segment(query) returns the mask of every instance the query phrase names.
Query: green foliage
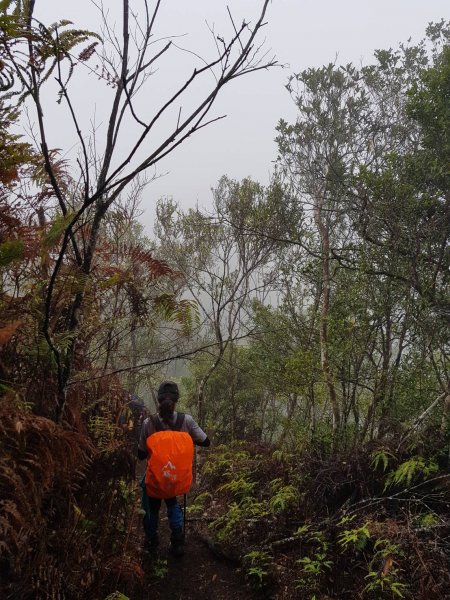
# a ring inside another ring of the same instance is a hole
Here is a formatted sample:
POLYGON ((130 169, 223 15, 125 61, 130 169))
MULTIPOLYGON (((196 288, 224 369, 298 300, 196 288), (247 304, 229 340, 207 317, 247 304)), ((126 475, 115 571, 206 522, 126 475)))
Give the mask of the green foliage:
MULTIPOLYGON (((255 406, 259 406, 262 399, 262 392, 258 374, 260 369, 252 363, 252 356, 246 346, 228 344, 222 360, 208 380, 205 392, 205 412, 204 417, 210 428, 215 430, 217 438, 221 441, 230 441, 233 433, 235 439, 258 438, 263 426, 263 415, 259 410, 255 410, 255 406), (234 399, 231 398, 230 379, 233 381, 234 399)), ((183 378, 183 385, 186 389, 193 409, 196 405, 198 383, 211 368, 211 358, 209 354, 204 354, 196 357, 190 364, 190 377, 183 378)))
POLYGON ((0 267, 5 267, 14 262, 22 260, 24 255, 24 243, 19 240, 11 240, 0 243, 0 267))
POLYGON ((395 458, 393 454, 389 450, 385 448, 380 448, 372 452, 371 457, 371 465, 375 472, 381 464, 383 467, 383 471, 386 471, 389 465, 389 461, 395 458))
POLYGON ((119 494, 125 505, 130 504, 133 499, 133 491, 129 483, 124 479, 119 479, 117 487, 117 493, 119 494))
POLYGON ((118 591, 116 591, 111 594, 110 594, 103 600, 130 600, 130 598, 122 593, 118 591))
POLYGON ((61 214, 57 215, 53 220, 48 231, 46 233, 42 240, 42 245, 45 250, 49 250, 53 248, 59 241, 66 230, 68 225, 72 220, 74 216, 75 212, 69 211, 65 215, 61 214))
POLYGON ((436 514, 431 512, 428 512, 427 514, 421 515, 417 518, 417 520, 419 527, 428 528, 430 528, 436 525, 439 521, 439 520, 436 514))
POLYGON ((209 456, 204 465, 202 471, 205 476, 209 476, 215 478, 219 478, 225 476, 233 478, 235 473, 247 473, 249 469, 250 455, 248 451, 241 448, 242 444, 238 442, 230 446, 221 445, 217 448, 217 452, 209 456))
POLYGON ((195 325, 199 324, 199 316, 197 303, 191 300, 177 298, 176 294, 162 294, 155 299, 154 304, 155 308, 162 318, 167 321, 175 323, 179 325, 180 329, 184 335, 189 335, 192 331, 195 325))
POLYGON ((210 528, 217 530, 217 538, 222 542, 230 542, 238 537, 242 532, 242 528, 246 519, 262 519, 269 515, 266 504, 248 496, 238 503, 232 502, 225 513, 210 524, 210 528))
POLYGON ((297 528, 297 535, 300 536, 303 544, 312 548, 308 555, 304 556, 296 561, 296 565, 300 566, 299 578, 296 581, 296 588, 304 590, 317 589, 323 576, 332 569, 333 565, 332 559, 329 553, 329 544, 326 540, 323 532, 312 529, 311 525, 306 524, 297 528))
POLYGON ((272 454, 272 458, 277 462, 284 463, 284 462, 288 463, 292 460, 293 456, 293 454, 283 449, 279 448, 275 450, 274 450, 272 454))
POLYGON ((294 390, 301 393, 305 393, 314 381, 317 376, 320 364, 319 366, 317 359, 317 355, 312 348, 298 348, 295 353, 291 354, 287 359, 285 364, 286 376, 286 383, 294 390))
POLYGON ((399 465, 397 469, 389 474, 386 480, 385 486, 385 490, 394 485, 401 485, 410 486, 412 482, 420 478, 427 479, 438 471, 438 465, 433 460, 425 458, 421 456, 415 456, 399 465))
POLYGON ((91 417, 88 422, 88 428, 95 441, 100 451, 106 452, 109 448, 112 440, 116 432, 116 428, 110 417, 97 415, 91 417))
POLYGON ((198 514, 203 512, 207 504, 211 502, 212 498, 212 494, 209 492, 204 492, 199 494, 195 497, 194 502, 190 504, 187 508, 187 514, 198 514))
POLYGON ((29 63, 27 63, 27 52, 20 51, 20 44, 26 45, 29 39, 32 43, 33 51, 33 69, 35 81, 38 88, 47 81, 59 65, 59 76, 61 76, 61 64, 68 62, 68 71, 65 78, 65 84, 69 81, 72 75, 75 62, 73 55, 76 47, 87 42, 92 42, 80 52, 77 59, 82 62, 89 60, 93 54, 96 44, 103 39, 96 33, 92 31, 68 28, 72 21, 63 19, 47 27, 42 23, 35 24, 33 17, 34 3, 18 0, 3 0, 0 5, 0 28, 3 46, 7 47, 9 51, 4 52, 2 64, 3 72, 0 82, 4 90, 11 90, 15 85, 23 91, 18 102, 22 102, 31 92, 33 80, 29 63))
MULTIPOLYGON (((443 49, 437 64, 424 72, 419 80, 413 83, 408 93, 408 100, 407 111, 409 116, 421 124, 424 134, 424 147, 438 153, 440 157, 445 159, 450 154, 450 109, 448 101, 450 90, 450 46, 446 45, 443 49)), ((440 174, 446 176, 444 169, 440 174)), ((438 166, 437 162, 432 166, 438 166)))
POLYGON ((300 536, 304 536, 308 534, 310 531, 311 527, 309 524, 305 524, 303 525, 298 527, 296 531, 296 534, 300 536))
POLYGON ((164 579, 168 574, 169 569, 168 568, 168 560, 164 559, 157 558, 156 560, 152 562, 152 566, 151 571, 154 578, 160 579, 164 579))
MULTIPOLYGON (((277 485, 274 495, 270 499, 269 503, 270 509, 272 513, 276 514, 280 513, 284 511, 289 507, 297 503, 299 499, 299 493, 297 488, 293 485, 279 486, 277 485)), ((273 488, 273 482, 271 482, 272 486, 273 488)))
POLYGON ((357 550, 360 551, 364 549, 370 537, 370 532, 368 527, 369 523, 366 523, 359 528, 349 530, 345 530, 338 535, 338 542, 341 547, 346 551, 350 546, 357 550))
POLYGON ((251 578, 257 580, 259 586, 262 586, 268 575, 268 567, 270 566, 272 558, 267 552, 255 550, 248 553, 243 557, 243 563, 246 574, 251 578))
POLYGON ((372 559, 371 564, 374 564, 377 560, 381 559, 385 559, 389 557, 394 557, 401 558, 405 557, 405 553, 399 544, 393 543, 390 539, 380 538, 375 541, 374 547, 374 554, 372 559))
POLYGON ((400 580, 400 568, 397 566, 400 559, 405 557, 405 553, 399 544, 395 543, 388 539, 381 538, 376 540, 373 550, 373 555, 369 565, 369 574, 364 578, 370 582, 364 587, 364 592, 368 593, 375 594, 377 598, 387 598, 398 597, 403 598, 408 586, 400 580))
POLYGON ((237 479, 233 479, 227 483, 219 487, 219 491, 229 491, 235 496, 239 498, 244 498, 252 495, 252 493, 257 483, 248 481, 242 477, 237 479))
POLYGON ((366 578, 369 582, 364 589, 364 592, 375 593, 377 598, 395 597, 404 598, 404 593, 408 589, 407 585, 398 581, 398 571, 394 566, 387 575, 383 575, 378 572, 370 571, 366 578))
POLYGON ((315 553, 312 558, 307 556, 297 560, 295 563, 301 565, 301 569, 304 575, 308 576, 310 578, 318 578, 323 575, 326 570, 331 570, 333 563, 331 560, 327 560, 327 555, 324 553, 315 553))
MULTIPOLYGON (((422 600, 419 579, 425 577, 421 561, 411 550, 411 544, 420 539, 436 540, 435 530, 426 531, 421 528, 434 526, 437 517, 442 524, 446 519, 438 508, 435 513, 425 512, 429 488, 416 490, 412 496, 405 490, 394 505, 402 508, 386 515, 384 508, 392 506, 389 497, 372 497, 372 490, 357 503, 357 510, 343 516, 336 524, 335 517, 330 520, 330 512, 336 516, 343 513, 336 509, 334 495, 331 506, 326 499, 330 489, 335 490, 336 481, 342 485, 342 471, 335 472, 336 458, 319 460, 315 457, 308 461, 303 454, 296 457, 295 466, 296 472, 292 473, 293 463, 279 462, 278 455, 247 446, 245 460, 240 459, 239 471, 230 459, 223 474, 213 489, 207 483, 207 488, 214 500, 206 510, 206 515, 216 517, 211 526, 215 539, 241 556, 251 555, 243 560, 243 571, 252 568, 251 578, 263 585, 272 574, 276 585, 293 587, 293 578, 298 597, 309 598, 341 593, 345 590, 357 597, 384 600, 411 596, 414 590, 422 600), (223 492, 223 478, 234 483, 227 489, 239 492, 246 489, 246 483, 251 480, 254 484, 249 495, 230 504, 229 499, 223 492), (304 482, 305 502, 299 502, 296 478, 304 482), (307 500, 316 497, 313 491, 318 481, 322 491, 321 503, 307 500), (272 552, 271 565, 265 565, 265 554, 272 552), (403 570, 408 571, 408 579, 403 574, 403 570), (332 480, 328 487, 323 483, 332 480), (248 562, 250 557, 254 557, 253 563, 248 562), (425 494, 422 504, 421 493, 425 494), (295 564, 294 569, 286 567, 295 564)), ((371 460, 372 466, 357 482, 379 488, 380 480, 384 479, 383 456, 388 458, 388 473, 395 458, 383 447, 374 452, 372 444, 359 448, 358 467, 366 470, 371 460), (375 472, 371 470, 377 460, 375 472)), ((427 548, 434 560, 444 568, 445 559, 441 553, 442 544, 438 541, 440 555, 427 548)), ((439 505, 444 501, 445 493, 437 493, 434 487, 431 493, 439 505)), ((222 462, 227 449, 223 446, 219 452, 222 462)), ((238 452, 245 451, 241 445, 238 452)))

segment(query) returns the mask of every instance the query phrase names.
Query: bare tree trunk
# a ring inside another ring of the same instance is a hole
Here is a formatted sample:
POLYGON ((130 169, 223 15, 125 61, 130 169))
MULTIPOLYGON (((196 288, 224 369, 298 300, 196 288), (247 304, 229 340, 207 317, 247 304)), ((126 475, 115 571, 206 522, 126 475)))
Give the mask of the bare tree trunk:
POLYGON ((312 436, 314 436, 316 431, 316 406, 314 389, 314 385, 315 384, 311 383, 311 391, 310 395, 311 401, 311 414, 310 427, 312 436))
POLYGON ((340 425, 340 411, 335 387, 329 361, 328 334, 328 322, 330 307, 331 286, 330 267, 330 247, 329 230, 322 213, 325 192, 325 188, 316 200, 316 204, 314 208, 314 216, 321 240, 322 274, 322 302, 320 318, 320 326, 319 330, 320 336, 321 364, 323 374, 332 410, 332 422, 334 437, 336 435, 340 425))
POLYGON ((392 349, 392 320, 390 310, 386 316, 386 330, 383 341, 383 355, 381 376, 379 383, 376 388, 373 405, 372 418, 370 426, 371 432, 371 437, 373 440, 375 429, 375 425, 376 409, 381 405, 382 411, 378 427, 378 438, 383 436, 385 427, 382 419, 383 413, 383 408, 386 402, 387 391, 389 378, 392 349))
POLYGON ((237 416, 236 395, 236 379, 235 375, 234 354, 234 346, 232 343, 230 347, 229 382, 229 389, 230 405, 232 410, 231 429, 231 436, 232 442, 236 437, 237 416))
POLYGON ((291 422, 297 407, 298 401, 298 396, 295 392, 288 395, 288 403, 286 419, 286 424, 280 437, 279 442, 281 446, 286 439, 288 432, 289 434, 291 422))
POLYGON ((444 435, 447 431, 450 421, 450 394, 449 394, 445 397, 444 402, 443 411, 441 425, 441 433, 444 435))
POLYGON ((431 405, 416 418, 412 424, 403 434, 397 447, 397 453, 404 442, 413 432, 417 431, 422 423, 425 419, 442 400, 444 401, 444 408, 446 418, 448 415, 447 411, 450 406, 450 395, 444 392, 433 401, 431 405))

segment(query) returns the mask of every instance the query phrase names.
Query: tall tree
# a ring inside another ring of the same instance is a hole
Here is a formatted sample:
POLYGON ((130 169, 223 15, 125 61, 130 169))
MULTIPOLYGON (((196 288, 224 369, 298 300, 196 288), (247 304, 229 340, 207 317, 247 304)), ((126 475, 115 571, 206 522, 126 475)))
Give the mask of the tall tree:
POLYGON ((101 226, 109 209, 136 177, 161 161, 188 138, 219 117, 209 119, 210 110, 222 88, 238 77, 272 66, 275 62, 261 57, 256 39, 264 22, 268 0, 262 1, 260 13, 252 27, 246 20, 238 29, 231 18, 232 34, 220 38, 214 46, 215 57, 205 59, 198 57, 192 70, 169 97, 160 100, 160 106, 152 113, 137 109, 136 99, 160 60, 174 50, 173 42, 165 36, 159 44, 154 43, 162 1, 152 6, 144 1, 144 15, 138 16, 128 0, 122 0, 121 34, 116 34, 105 12, 101 14, 103 22, 103 39, 87 31, 68 29, 66 20, 48 26, 38 22, 34 18, 35 1, 23 2, 8 0, 0 5, 2 78, 9 91, 29 100, 34 105, 38 129, 38 138, 49 196, 56 201, 62 216, 55 227, 60 238, 54 259, 49 263, 49 277, 45 287, 44 312, 42 330, 51 351, 56 369, 57 387, 55 402, 55 419, 61 419, 65 407, 68 385, 71 378, 83 311, 93 269, 101 226), (104 143, 90 139, 82 129, 70 87, 76 60, 87 62, 95 53, 102 63, 101 82, 106 83, 112 91, 104 143), (57 155, 52 149, 44 120, 51 110, 42 91, 50 77, 54 77, 59 87, 59 100, 67 107, 67 118, 78 140, 79 158, 72 166, 70 183, 65 182, 58 167, 57 155), (64 317, 54 315, 54 306, 63 285, 67 284, 65 271, 70 266, 75 284, 66 290, 64 317), (141 129, 134 140, 128 141, 126 135, 129 122, 141 129), (169 115, 173 117, 159 138, 155 134, 156 127, 169 115), (206 79, 206 91, 197 96, 190 92, 206 79), (84 48, 74 60, 75 49, 83 42, 84 48), (63 335, 64 343, 57 337, 63 335))
POLYGON ((269 293, 274 277, 272 261, 276 244, 271 240, 256 237, 247 231, 268 213, 276 190, 267 189, 248 179, 238 183, 223 176, 214 192, 213 214, 209 215, 199 210, 180 211, 172 201, 161 201, 158 207, 158 220, 156 229, 161 245, 161 252, 184 274, 187 290, 199 306, 201 315, 199 334, 216 343, 216 349, 211 351, 212 355, 210 366, 202 376, 198 384, 197 407, 200 420, 202 420, 205 389, 209 379, 222 360, 227 349, 230 368, 229 394, 231 404, 235 403, 235 379, 233 373, 234 343, 250 334, 252 328, 250 310, 252 300, 262 299, 269 293))
MULTIPOLYGON (((431 131, 447 131, 445 58, 448 29, 443 22, 428 29, 428 40, 414 46, 401 46, 398 51, 376 51, 376 64, 358 69, 351 65, 309 69, 291 78, 288 87, 298 108, 296 124, 279 123, 279 173, 289 190, 285 239, 293 249, 284 264, 297 260, 300 264, 297 271, 286 269, 287 279, 290 273, 315 289, 320 309, 318 325, 323 380, 327 389, 335 434, 348 417, 349 383, 340 363, 343 356, 336 338, 339 333, 338 320, 344 318, 339 304, 345 299, 356 309, 357 305, 346 292, 351 289, 359 296, 355 283, 372 296, 372 300, 358 316, 358 329, 365 321, 373 338, 365 341, 374 349, 368 354, 375 369, 368 369, 360 347, 354 364, 355 372, 371 376, 364 382, 356 376, 357 387, 366 385, 371 397, 361 434, 383 432, 383 427, 376 428, 381 413, 385 421, 393 396, 393 387, 404 351, 414 330, 431 317, 425 305, 413 305, 416 296, 443 315, 447 314, 446 285, 446 249, 448 242, 448 182, 443 175, 447 163, 445 134, 437 135, 431 131), (440 155, 433 149, 431 140, 440 145, 440 155), (430 136, 422 126, 428 121, 430 136), (297 214, 294 227, 292 214, 297 214)), ((430 331, 433 347, 438 339, 430 331)))

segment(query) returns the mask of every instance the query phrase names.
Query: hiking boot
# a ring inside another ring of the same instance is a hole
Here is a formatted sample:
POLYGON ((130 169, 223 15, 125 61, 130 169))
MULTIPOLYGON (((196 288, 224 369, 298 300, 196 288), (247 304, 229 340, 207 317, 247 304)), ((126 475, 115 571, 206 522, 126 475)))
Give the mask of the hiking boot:
POLYGON ((173 532, 171 536, 171 541, 170 552, 175 556, 180 557, 184 555, 184 535, 182 531, 180 532, 173 532))
POLYGON ((156 554, 159 544, 159 540, 158 536, 155 536, 151 538, 146 538, 144 542, 144 551, 147 553, 152 554, 156 554))

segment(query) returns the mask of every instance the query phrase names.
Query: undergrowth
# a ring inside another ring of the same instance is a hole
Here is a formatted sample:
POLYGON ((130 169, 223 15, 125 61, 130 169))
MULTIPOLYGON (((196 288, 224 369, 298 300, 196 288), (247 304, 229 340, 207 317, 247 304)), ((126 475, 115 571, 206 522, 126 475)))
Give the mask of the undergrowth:
POLYGON ((120 429, 114 425, 115 391, 112 385, 108 397, 104 398, 101 409, 95 408, 98 419, 88 410, 76 418, 76 402, 71 405, 73 424, 59 425, 47 418, 34 414, 29 407, 18 404, 14 405, 5 393, 0 399, 0 572, 0 597, 6 600, 43 600, 49 598, 72 600, 91 598, 119 597, 141 581, 144 574, 136 556, 134 543, 130 538, 136 504, 135 498, 134 461, 120 429))
POLYGON ((241 562, 243 572, 254 585, 265 589, 269 597, 279 599, 360 598, 370 600, 405 598, 420 600, 444 600, 450 588, 450 522, 448 506, 449 477, 445 454, 420 442, 399 453, 392 447, 367 447, 356 453, 322 455, 314 446, 288 451, 238 442, 212 449, 203 467, 201 489, 191 510, 208 518, 209 532, 227 555, 241 562))

